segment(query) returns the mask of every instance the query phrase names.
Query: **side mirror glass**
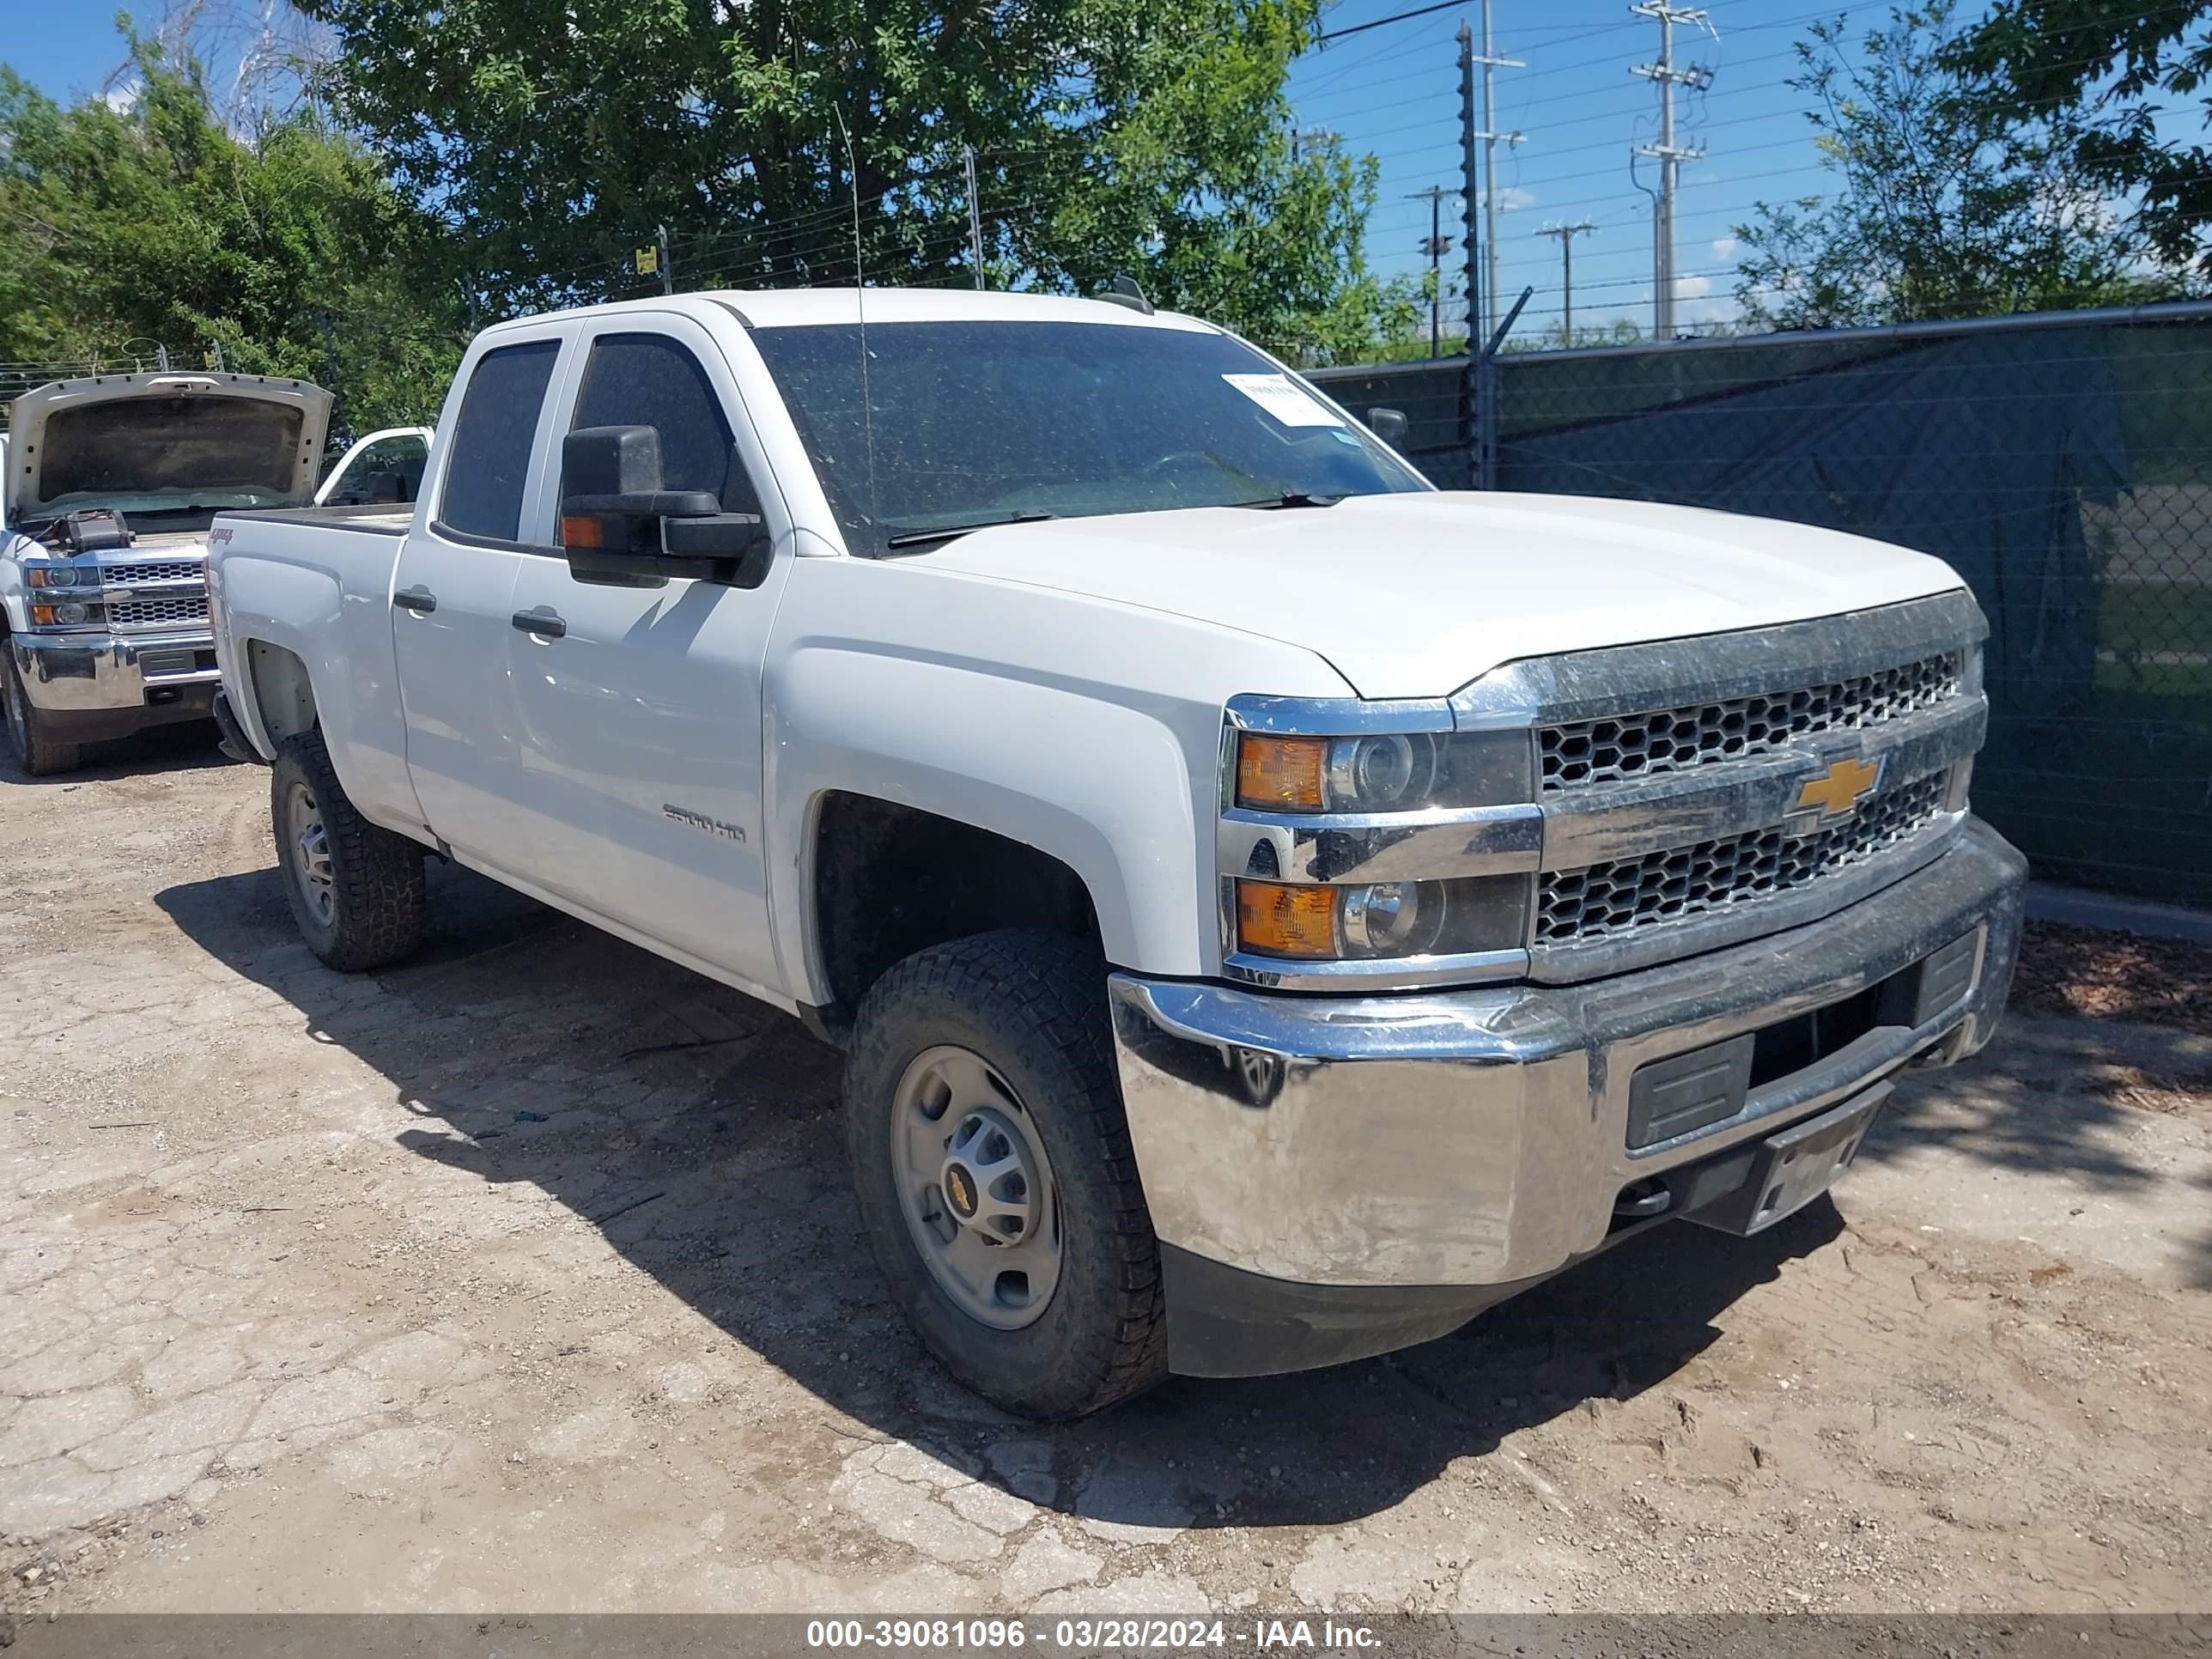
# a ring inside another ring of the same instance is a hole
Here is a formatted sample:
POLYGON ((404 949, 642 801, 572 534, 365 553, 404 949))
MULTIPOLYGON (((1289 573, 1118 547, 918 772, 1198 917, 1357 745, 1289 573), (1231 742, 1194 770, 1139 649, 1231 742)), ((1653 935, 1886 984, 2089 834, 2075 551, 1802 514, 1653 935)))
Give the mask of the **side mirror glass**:
POLYGON ((1367 424, 1376 437, 1394 449, 1403 453, 1408 438, 1409 424, 1406 414, 1401 410, 1387 407, 1371 407, 1367 411, 1367 424))

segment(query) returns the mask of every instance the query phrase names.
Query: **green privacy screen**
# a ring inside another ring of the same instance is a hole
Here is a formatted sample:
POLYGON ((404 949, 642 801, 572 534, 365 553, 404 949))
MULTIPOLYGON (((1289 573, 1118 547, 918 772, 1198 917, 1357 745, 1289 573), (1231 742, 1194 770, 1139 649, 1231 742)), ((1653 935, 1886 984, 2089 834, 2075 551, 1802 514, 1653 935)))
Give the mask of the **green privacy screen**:
MULTIPOLYGON (((1765 337, 1650 348, 1506 355, 1498 362, 1496 486, 1504 490, 1589 494, 1701 506, 1831 527, 1913 547, 1946 559, 1971 586, 1991 623, 1987 674, 1993 726, 1974 781, 1976 808, 2031 856, 2041 878, 2199 905, 2212 904, 2212 307, 2003 322, 2003 325, 1765 337)), ((1462 364, 1320 370, 1314 377, 1356 411, 1385 404, 1409 414, 1413 458, 1440 485, 1465 489, 1472 477, 1461 398, 1462 364)))

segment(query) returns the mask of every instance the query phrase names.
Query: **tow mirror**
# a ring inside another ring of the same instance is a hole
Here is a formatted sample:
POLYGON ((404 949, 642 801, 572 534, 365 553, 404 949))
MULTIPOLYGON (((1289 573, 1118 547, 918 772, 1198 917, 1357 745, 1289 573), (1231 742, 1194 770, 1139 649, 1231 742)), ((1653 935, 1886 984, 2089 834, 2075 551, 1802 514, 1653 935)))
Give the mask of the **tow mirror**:
POLYGON ((664 489, 659 431, 647 426, 606 426, 573 430, 563 439, 561 539, 578 580, 630 585, 655 584, 671 575, 720 579, 741 586, 756 586, 766 575, 768 541, 763 520, 759 514, 723 513, 718 495, 708 491, 673 491, 664 489), (702 562, 730 567, 723 569, 701 569, 702 562))
POLYGON ((1388 407, 1372 407, 1367 410, 1367 424, 1376 436, 1394 449, 1403 453, 1408 438, 1409 426, 1407 417, 1402 410, 1388 407))

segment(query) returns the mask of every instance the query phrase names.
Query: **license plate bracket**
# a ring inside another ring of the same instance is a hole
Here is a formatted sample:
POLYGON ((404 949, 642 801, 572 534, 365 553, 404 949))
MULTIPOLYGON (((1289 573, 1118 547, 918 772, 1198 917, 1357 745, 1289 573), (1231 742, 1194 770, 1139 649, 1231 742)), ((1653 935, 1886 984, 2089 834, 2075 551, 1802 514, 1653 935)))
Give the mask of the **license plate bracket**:
POLYGON ((1778 1224, 1818 1198, 1853 1161, 1865 1135, 1893 1091, 1892 1085, 1885 1082, 1870 1087, 1820 1114, 1770 1136, 1756 1146, 1749 1176, 1740 1186, 1701 1207, 1686 1212, 1684 1218, 1732 1234, 1748 1236, 1778 1224))

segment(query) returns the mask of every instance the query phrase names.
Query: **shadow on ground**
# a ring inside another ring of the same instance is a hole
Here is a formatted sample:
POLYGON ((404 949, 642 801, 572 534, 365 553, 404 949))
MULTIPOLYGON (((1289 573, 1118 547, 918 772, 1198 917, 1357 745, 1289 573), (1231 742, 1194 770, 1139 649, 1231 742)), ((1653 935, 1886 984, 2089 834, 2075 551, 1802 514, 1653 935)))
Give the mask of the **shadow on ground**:
MULTIPOLYGON (((1874 1164, 1940 1148, 2001 1171, 2028 1175, 2063 1171, 2074 1185, 2124 1202, 2171 1178, 2144 1146, 2142 1133, 2161 1107, 2203 1116, 2212 1097, 2212 1040, 2166 1026, 2015 1012, 2008 1016, 1994 1043, 1979 1056, 1949 1072, 1908 1072, 1859 1155, 1874 1164)), ((2184 1276, 2197 1289, 2212 1289, 2212 1222, 2182 1243, 2184 1276)))
POLYGON ((118 779, 162 772, 173 772, 235 765, 217 748, 218 732, 212 721, 190 721, 147 729, 124 738, 82 745, 82 763, 70 772, 33 777, 17 769, 0 744, 0 781, 25 787, 67 787, 94 781, 118 779))
MULTIPOLYGON (((1053 1430, 1016 1425, 948 1381, 920 1350, 884 1295, 849 1195, 836 1100, 841 1060, 783 1016, 464 872, 433 866, 437 935, 422 955, 368 990, 316 964, 297 940, 273 870, 170 887, 158 902, 210 954, 291 1001, 315 1040, 341 1045, 376 1070, 422 1123, 399 1138, 413 1152, 493 1183, 530 1182, 594 1225, 623 1255, 728 1334, 870 1431, 980 1456, 1019 1441, 1029 1461, 1001 1455, 993 1478, 1035 1498, 1048 1468, 1058 1506, 1093 1520, 1159 1526, 1339 1522, 1381 1511, 1516 1430, 1660 1386, 1718 1338, 1717 1322, 1747 1290, 1840 1233, 1840 1218, 1825 1200, 1767 1234, 1740 1240, 1687 1225, 1665 1228, 1576 1269, 1448 1338, 1399 1355, 1319 1373, 1243 1382, 1176 1381, 1105 1419, 1053 1430)), ((1960 1143, 1998 1164, 2058 1159, 2120 1184, 2135 1173, 2079 1140, 2065 1121, 2028 1117, 1960 1143)), ((1905 1114, 1890 1138, 1920 1133, 1905 1114)))

